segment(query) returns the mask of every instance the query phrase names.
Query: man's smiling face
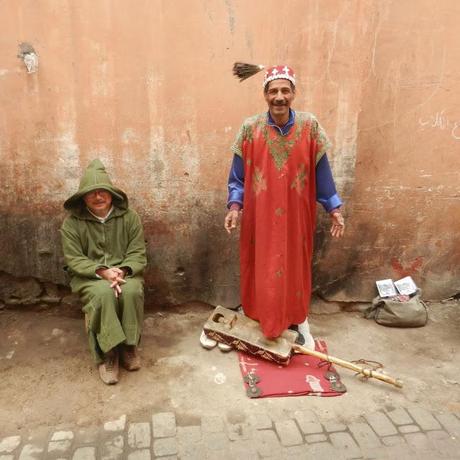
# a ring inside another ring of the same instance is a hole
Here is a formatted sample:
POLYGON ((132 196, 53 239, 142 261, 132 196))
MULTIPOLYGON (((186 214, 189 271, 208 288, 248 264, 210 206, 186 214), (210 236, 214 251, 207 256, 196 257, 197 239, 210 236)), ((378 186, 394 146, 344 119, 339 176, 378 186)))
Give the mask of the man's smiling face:
POLYGON ((108 213, 111 208, 112 202, 112 197, 111 193, 106 190, 102 189, 98 189, 84 195, 83 199, 87 207, 97 216, 101 217, 105 217, 108 213))
POLYGON ((273 118, 280 119, 288 119, 289 115, 289 109, 295 97, 295 91, 290 81, 285 79, 277 79, 268 83, 264 92, 264 96, 271 114, 273 118))

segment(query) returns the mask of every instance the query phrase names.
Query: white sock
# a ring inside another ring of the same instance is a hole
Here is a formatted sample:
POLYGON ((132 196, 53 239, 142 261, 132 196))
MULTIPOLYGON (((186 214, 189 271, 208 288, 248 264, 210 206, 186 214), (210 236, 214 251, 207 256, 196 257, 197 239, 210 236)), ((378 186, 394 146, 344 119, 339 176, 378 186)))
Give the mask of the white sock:
POLYGON ((214 340, 207 337, 203 329, 200 336, 200 343, 203 347, 207 349, 211 349, 213 348, 217 345, 217 341, 214 340))
POLYGON ((313 336, 311 335, 310 328, 308 321, 308 317, 307 317, 304 322, 298 325, 299 332, 304 336, 305 342, 304 347, 309 349, 311 350, 315 350, 315 342, 313 336))

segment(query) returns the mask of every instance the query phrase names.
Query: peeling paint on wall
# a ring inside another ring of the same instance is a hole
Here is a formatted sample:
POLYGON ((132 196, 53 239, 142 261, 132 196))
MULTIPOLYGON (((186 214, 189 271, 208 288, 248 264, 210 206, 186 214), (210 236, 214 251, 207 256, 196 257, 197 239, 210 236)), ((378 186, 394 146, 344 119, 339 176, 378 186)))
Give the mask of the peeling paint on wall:
POLYGON ((333 0, 329 2, 294 0, 282 11, 274 0, 260 2, 152 1, 140 4, 71 2, 57 9, 54 0, 44 0, 32 10, 23 2, 0 2, 0 22, 2 29, 0 83, 0 171, 4 193, 0 205, 0 249, 6 273, 65 284, 58 230, 64 215, 61 203, 77 188, 82 171, 94 156, 103 159, 115 183, 128 192, 132 206, 139 212, 145 225, 149 259, 146 288, 151 305, 195 299, 232 306, 238 304, 238 237, 228 238, 222 225, 225 212, 226 182, 231 160, 230 146, 243 119, 266 109, 258 77, 239 84, 230 73, 232 62, 243 59, 266 64, 287 62, 295 68, 299 81, 294 109, 315 113, 334 143, 333 151, 328 152, 347 219, 347 236, 340 242, 330 241, 328 217, 320 210, 314 264, 314 285, 326 298, 338 300, 369 300, 375 293, 375 280, 410 272, 429 298, 443 298, 459 290, 460 204, 458 142, 460 135, 460 110, 451 95, 458 93, 458 61, 460 4, 446 0, 441 9, 435 0, 422 0, 415 11, 408 3, 333 0), (15 53, 27 29, 40 56, 40 69, 30 76, 15 53))

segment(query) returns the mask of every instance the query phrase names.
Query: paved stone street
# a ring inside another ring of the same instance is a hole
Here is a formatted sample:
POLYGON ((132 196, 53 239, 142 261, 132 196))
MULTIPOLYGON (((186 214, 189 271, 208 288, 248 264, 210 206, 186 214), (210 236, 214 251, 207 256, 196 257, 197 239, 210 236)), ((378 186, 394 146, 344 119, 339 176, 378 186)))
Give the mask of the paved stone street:
POLYGON ((317 460, 344 459, 460 459, 460 414, 434 414, 419 408, 407 409, 399 408, 388 412, 375 412, 347 423, 323 421, 312 411, 299 411, 292 414, 292 418, 275 420, 266 412, 253 413, 245 422, 231 423, 218 416, 204 416, 193 425, 181 425, 173 412, 153 413, 149 419, 135 420, 125 414, 98 427, 43 431, 21 436, 11 435, 0 439, 0 460, 27 460, 50 459, 93 460, 97 459, 110 460, 124 459, 137 460, 162 459, 166 460, 179 459, 187 460, 218 459, 313 459, 317 460))
POLYGON ((460 459, 460 414, 458 356, 459 315, 457 305, 443 305, 430 310, 430 324, 424 328, 400 330, 384 328, 356 313, 339 313, 314 317, 313 326, 315 336, 327 337, 328 349, 345 358, 374 358, 385 364, 388 374, 405 380, 402 390, 374 380, 364 381, 345 369, 339 371, 348 392, 338 397, 301 396, 276 398, 247 398, 237 354, 200 348, 198 336, 210 310, 192 304, 172 312, 154 312, 146 315, 141 350, 143 366, 139 372, 121 371, 119 384, 112 386, 103 385, 86 350, 86 337, 81 318, 68 318, 51 313, 33 312, 5 312, 1 315, 3 340, 0 344, 0 460, 185 459, 282 459, 378 459, 413 460, 460 459))

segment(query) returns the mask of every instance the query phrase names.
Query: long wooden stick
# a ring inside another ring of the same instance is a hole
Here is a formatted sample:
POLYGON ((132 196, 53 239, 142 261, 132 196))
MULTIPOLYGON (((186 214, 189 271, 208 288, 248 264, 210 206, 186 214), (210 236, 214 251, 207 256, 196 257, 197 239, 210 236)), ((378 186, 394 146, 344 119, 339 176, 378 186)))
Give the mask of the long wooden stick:
POLYGON ((292 344, 292 350, 298 353, 314 356, 323 360, 354 371, 359 374, 367 378, 375 378, 382 381, 393 385, 399 388, 403 388, 403 381, 375 371, 367 368, 362 367, 350 362, 316 351, 311 350, 296 344, 292 344))
POLYGON ((310 350, 294 343, 296 333, 288 330, 284 332, 280 338, 273 340, 266 339, 263 335, 257 322, 241 314, 225 308, 221 306, 217 306, 203 327, 208 337, 231 346, 237 349, 280 364, 287 364, 293 352, 311 355, 323 360, 351 370, 367 378, 375 378, 402 389, 403 382, 381 373, 335 357, 319 352, 310 350))

